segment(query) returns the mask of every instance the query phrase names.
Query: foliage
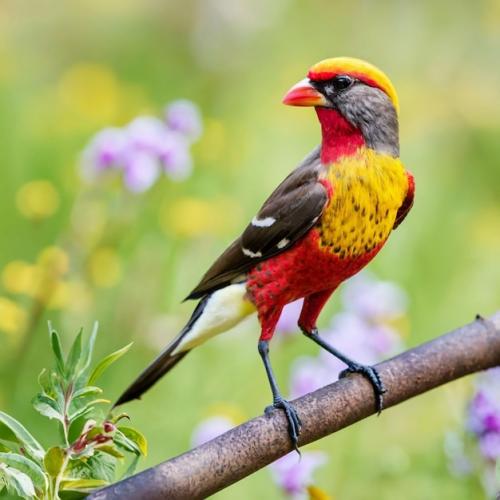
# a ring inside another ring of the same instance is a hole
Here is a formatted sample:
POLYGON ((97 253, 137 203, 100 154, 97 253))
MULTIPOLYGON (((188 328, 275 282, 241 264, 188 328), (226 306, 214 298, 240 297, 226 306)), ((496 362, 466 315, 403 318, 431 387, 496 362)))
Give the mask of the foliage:
POLYGON ((131 457, 125 475, 132 474, 140 457, 147 455, 147 444, 143 435, 137 430, 118 423, 128 416, 124 414, 113 417, 110 411, 106 416, 101 408, 110 402, 102 397, 102 390, 95 384, 109 366, 123 356, 130 348, 130 344, 108 355, 92 368, 92 357, 98 329, 97 321, 88 340, 84 343, 81 330, 77 335, 69 352, 65 358, 58 334, 49 322, 50 342, 55 362, 52 370, 43 369, 38 378, 40 390, 32 400, 33 407, 42 415, 56 422, 61 432, 61 441, 46 448, 19 422, 8 414, 0 411, 0 486, 1 496, 7 495, 28 498, 48 499, 81 498, 92 489, 104 486, 114 481, 118 473, 119 466, 127 456, 131 457))

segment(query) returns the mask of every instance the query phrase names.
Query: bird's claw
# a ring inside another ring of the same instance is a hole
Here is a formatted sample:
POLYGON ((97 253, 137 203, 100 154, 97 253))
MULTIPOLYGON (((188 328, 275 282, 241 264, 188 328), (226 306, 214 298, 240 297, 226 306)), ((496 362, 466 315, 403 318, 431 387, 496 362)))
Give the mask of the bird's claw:
POLYGON ((339 378, 344 378, 350 373, 358 373, 362 375, 369 380, 374 390, 376 399, 376 410, 379 415, 383 409, 383 394, 386 393, 386 390, 380 376, 378 372, 374 367, 370 366, 354 363, 349 365, 347 369, 346 369, 340 373, 339 378))
POLYGON ((275 400, 272 405, 265 408, 264 412, 266 416, 269 416, 274 409, 282 409, 285 413, 288 423, 288 429, 290 438, 295 449, 300 455, 300 452, 298 448, 298 440, 300 433, 302 423, 295 408, 291 403, 284 399, 280 398, 275 400))

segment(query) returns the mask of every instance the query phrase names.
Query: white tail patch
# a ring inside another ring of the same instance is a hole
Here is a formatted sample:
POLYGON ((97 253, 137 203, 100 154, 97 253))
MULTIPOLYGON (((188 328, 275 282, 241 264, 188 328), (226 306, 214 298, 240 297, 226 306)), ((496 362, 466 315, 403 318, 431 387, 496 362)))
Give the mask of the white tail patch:
POLYGON ((172 354, 189 350, 214 336, 224 332, 235 326, 245 318, 256 311, 254 304, 246 297, 246 284, 244 283, 230 285, 216 291, 209 297, 204 309, 200 316, 196 321, 189 332, 188 331, 172 354))

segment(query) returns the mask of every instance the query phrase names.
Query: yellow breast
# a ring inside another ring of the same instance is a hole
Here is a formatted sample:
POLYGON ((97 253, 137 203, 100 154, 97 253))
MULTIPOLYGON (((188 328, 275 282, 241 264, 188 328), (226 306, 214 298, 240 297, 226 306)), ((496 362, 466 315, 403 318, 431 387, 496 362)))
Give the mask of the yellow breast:
POLYGON ((357 155, 343 158, 328 167, 323 177, 330 183, 333 189, 333 195, 318 224, 321 246, 343 258, 359 256, 369 251, 387 239, 393 227, 397 212, 406 195, 408 184, 406 173, 400 160, 365 148, 359 150, 357 155))

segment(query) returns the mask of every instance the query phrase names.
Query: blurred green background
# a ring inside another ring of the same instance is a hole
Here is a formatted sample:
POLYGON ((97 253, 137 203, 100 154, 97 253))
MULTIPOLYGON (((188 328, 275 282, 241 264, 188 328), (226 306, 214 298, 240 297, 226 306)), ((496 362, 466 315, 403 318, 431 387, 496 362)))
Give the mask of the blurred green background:
MULTIPOLYGON (((49 361, 46 320, 53 319, 67 346, 81 325, 89 331, 94 318, 102 323, 97 349, 102 355, 134 339, 133 351, 103 378, 107 396, 113 400, 182 325, 194 305, 180 303, 212 261, 236 235, 275 186, 319 140, 319 130, 313 110, 283 107, 280 102, 283 92, 304 76, 308 67, 322 58, 340 55, 362 56, 387 72, 398 90, 401 106, 401 147, 403 163, 416 175, 417 200, 409 217, 369 268, 381 278, 398 282, 410 297, 408 345, 415 345, 473 319, 475 313, 490 314, 500 305, 500 1, 456 2, 343 1, 251 0, 97 0, 68 2, 9 0, 0 3, 0 148, 2 155, 0 191, 1 273, 0 320, 1 364, 0 407, 18 418, 47 444, 53 428, 29 406, 37 374, 49 361), (93 134, 106 125, 122 125, 141 113, 160 115, 166 102, 182 97, 193 100, 202 110, 205 132, 194 148, 194 175, 180 184, 164 179, 149 192, 135 197, 115 186, 89 191, 78 178, 78 155, 93 134), (31 280, 45 261, 56 262, 56 278, 35 286, 31 280)), ((460 381, 387 411, 310 447, 327 451, 331 461, 318 472, 316 483, 336 499, 460 499, 483 498, 477 478, 458 479, 449 474, 443 448, 443 433, 460 422, 469 383, 460 381)), ((271 398, 256 347, 258 328, 255 319, 231 335, 215 339, 195 352, 140 401, 125 407, 151 444, 145 467, 187 450, 194 425, 213 413, 226 412, 241 420, 258 415, 271 398)), ((214 498, 281 498, 266 469, 218 494, 214 498)), ((298 336, 275 344, 272 355, 279 379, 286 390, 291 362, 301 353, 316 353, 315 347, 298 336)), ((325 325, 339 302, 334 298, 322 317, 325 325)))

